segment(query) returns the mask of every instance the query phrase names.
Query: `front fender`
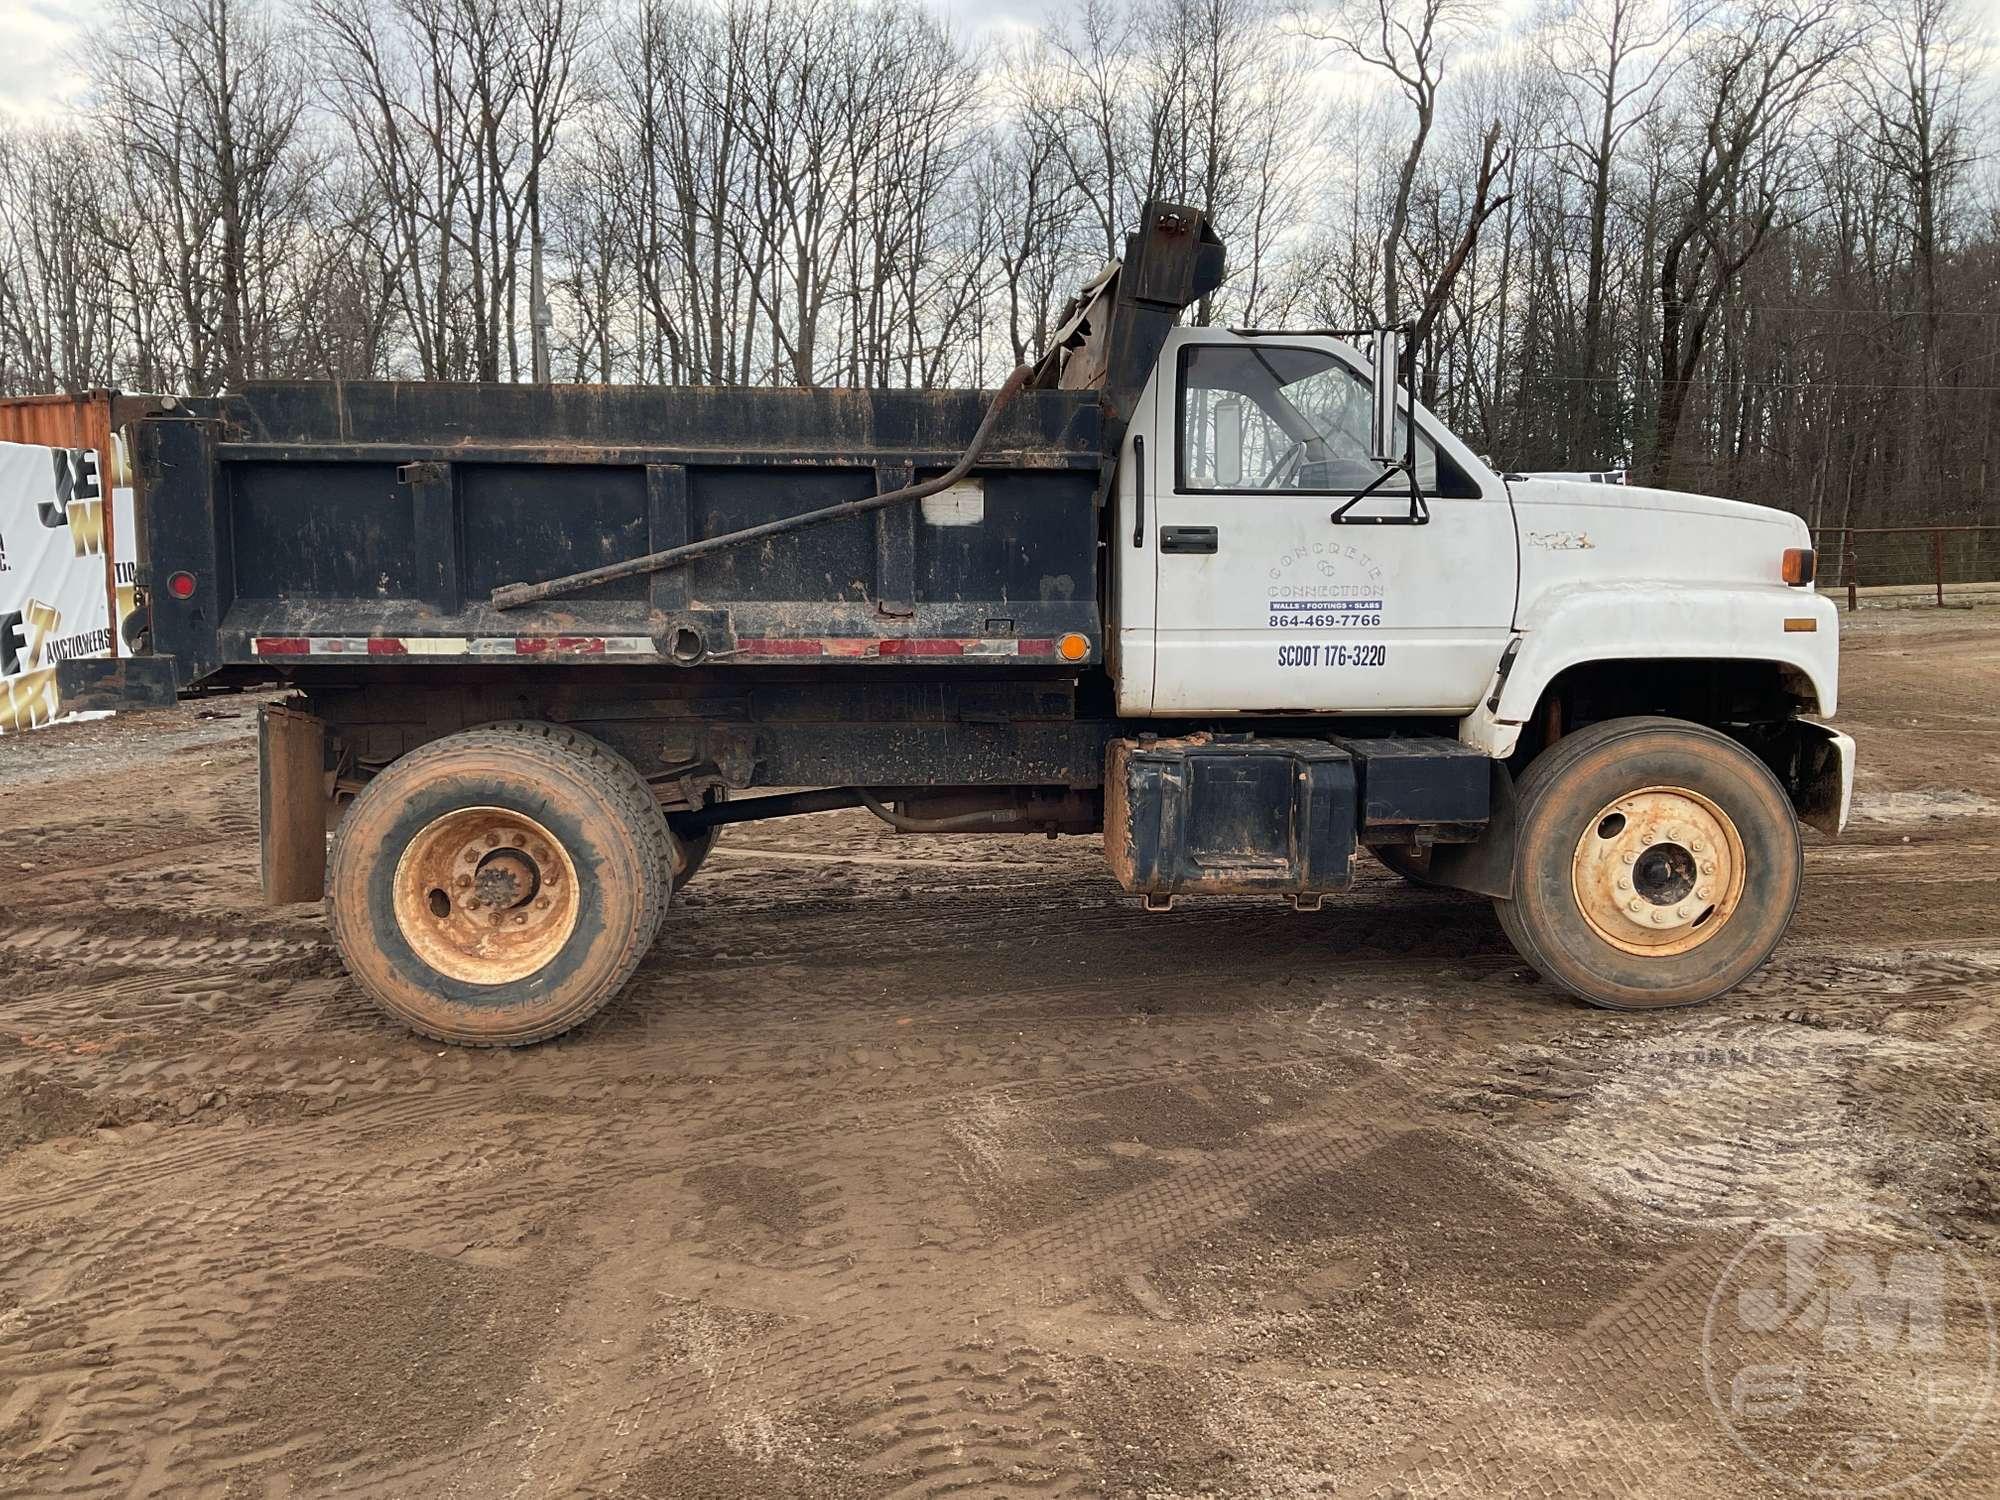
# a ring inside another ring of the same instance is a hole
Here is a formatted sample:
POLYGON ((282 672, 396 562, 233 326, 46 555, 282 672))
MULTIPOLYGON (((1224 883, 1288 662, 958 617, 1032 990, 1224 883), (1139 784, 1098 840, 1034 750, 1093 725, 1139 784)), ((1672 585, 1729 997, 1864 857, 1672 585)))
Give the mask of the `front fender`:
POLYGON ((1772 662, 1793 671, 1810 686, 1813 701, 1802 705, 1806 711, 1830 717, 1837 707, 1838 615, 1833 601, 1816 593, 1785 585, 1706 586, 1667 582, 1632 581, 1566 587, 1537 601, 1518 623, 1520 648, 1484 708, 1499 725, 1524 723, 1533 713, 1546 686, 1565 670, 1592 661, 1700 659, 1772 662))

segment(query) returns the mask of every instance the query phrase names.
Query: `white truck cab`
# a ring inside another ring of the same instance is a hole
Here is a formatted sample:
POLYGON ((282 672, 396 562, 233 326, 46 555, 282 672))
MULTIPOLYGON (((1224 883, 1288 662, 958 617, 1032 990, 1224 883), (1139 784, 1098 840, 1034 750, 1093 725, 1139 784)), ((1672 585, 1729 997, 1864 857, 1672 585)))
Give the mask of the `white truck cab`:
MULTIPOLYGON (((1512 755, 1552 682, 1576 668, 1756 660, 1775 669, 1808 713, 1831 717, 1837 705, 1838 616, 1832 602, 1784 574, 1812 544, 1805 522, 1788 511, 1655 489, 1496 473, 1427 409, 1416 406, 1416 509, 1395 483, 1352 503, 1384 474, 1369 441, 1377 373, 1353 344, 1321 333, 1243 335, 1226 329, 1190 328, 1172 333, 1127 434, 1117 489, 1115 679, 1121 713, 1158 716, 1297 713, 1452 717, 1460 740, 1500 759, 1512 755)), ((1839 761, 1837 801, 1809 811, 1831 832, 1843 825, 1852 775, 1852 741, 1823 730, 1839 761)))

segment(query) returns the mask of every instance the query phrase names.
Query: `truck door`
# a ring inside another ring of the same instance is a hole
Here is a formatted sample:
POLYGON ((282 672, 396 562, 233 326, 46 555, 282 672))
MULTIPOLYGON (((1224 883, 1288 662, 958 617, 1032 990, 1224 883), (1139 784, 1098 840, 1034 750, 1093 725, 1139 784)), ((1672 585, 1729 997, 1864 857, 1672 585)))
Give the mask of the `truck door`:
MULTIPOLYGON (((1183 330, 1170 339, 1152 389, 1145 486, 1156 499, 1138 535, 1153 569, 1153 650, 1127 652, 1127 662, 1152 657, 1152 714, 1295 711, 1463 714, 1484 693, 1510 634, 1519 572, 1515 530, 1504 484, 1420 411, 1418 473, 1431 515, 1428 524, 1353 524, 1355 517, 1406 517, 1408 496, 1393 483, 1351 508, 1346 525, 1330 517, 1382 472, 1369 458, 1370 383, 1364 361, 1328 337, 1252 339, 1220 330, 1183 330)), ((1135 573, 1146 566, 1136 550, 1126 554, 1135 573)))

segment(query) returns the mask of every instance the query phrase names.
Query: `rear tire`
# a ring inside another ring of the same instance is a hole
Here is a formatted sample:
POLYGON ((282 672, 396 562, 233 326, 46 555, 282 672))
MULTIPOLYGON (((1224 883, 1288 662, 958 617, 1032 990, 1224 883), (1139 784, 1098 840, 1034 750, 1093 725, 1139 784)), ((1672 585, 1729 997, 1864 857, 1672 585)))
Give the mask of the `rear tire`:
POLYGON ((517 1046, 559 1035, 595 1013, 621 989, 657 935, 670 897, 672 859, 665 822, 649 789, 626 760, 585 734, 550 724, 502 724, 451 735, 401 757, 368 783, 340 823, 329 858, 326 905, 333 940, 352 977, 383 1010, 427 1037, 470 1046, 517 1046))
POLYGON ((1513 899, 1495 901, 1497 918, 1518 953, 1546 978, 1595 1005, 1619 1010, 1695 1005, 1731 989, 1761 966, 1782 939, 1797 903, 1802 877, 1802 852, 1796 818, 1786 792, 1766 765, 1737 742, 1702 726, 1665 718, 1625 718, 1597 724, 1563 739, 1530 764, 1520 781, 1513 899))
POLYGON ((700 870, 714 846, 719 832, 717 828, 709 828, 690 835, 674 835, 676 853, 673 886, 676 891, 686 886, 700 870))

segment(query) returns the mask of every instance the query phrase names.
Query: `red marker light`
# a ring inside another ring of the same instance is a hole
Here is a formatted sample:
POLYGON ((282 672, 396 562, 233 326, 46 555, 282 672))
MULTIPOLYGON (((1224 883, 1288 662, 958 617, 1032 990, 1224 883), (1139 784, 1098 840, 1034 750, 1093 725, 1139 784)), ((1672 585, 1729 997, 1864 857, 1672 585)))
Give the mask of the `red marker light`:
POLYGON ((196 579, 190 572, 178 571, 169 576, 167 583, 168 591, 174 598, 184 600, 191 598, 196 590, 196 579))

